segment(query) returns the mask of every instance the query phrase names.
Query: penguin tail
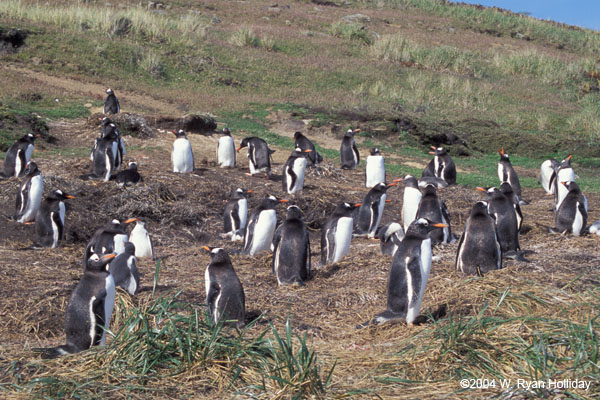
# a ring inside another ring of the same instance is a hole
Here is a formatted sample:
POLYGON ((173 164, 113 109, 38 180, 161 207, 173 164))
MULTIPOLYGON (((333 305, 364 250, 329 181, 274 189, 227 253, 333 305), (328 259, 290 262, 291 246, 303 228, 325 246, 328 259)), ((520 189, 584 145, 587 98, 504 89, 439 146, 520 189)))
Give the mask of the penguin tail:
POLYGON ((519 205, 529 205, 530 203, 531 202, 521 199, 519 201, 519 205))
POLYGON ((78 351, 74 346, 66 344, 68 345, 63 345, 55 347, 49 348, 32 348, 32 352, 40 353, 42 359, 54 359, 64 355, 72 354, 78 351))
POLYGON ((529 263, 531 261, 525 258, 525 255, 531 254, 535 252, 528 250, 520 251, 510 250, 508 251, 503 253, 503 257, 505 258, 512 259, 516 261, 529 263))

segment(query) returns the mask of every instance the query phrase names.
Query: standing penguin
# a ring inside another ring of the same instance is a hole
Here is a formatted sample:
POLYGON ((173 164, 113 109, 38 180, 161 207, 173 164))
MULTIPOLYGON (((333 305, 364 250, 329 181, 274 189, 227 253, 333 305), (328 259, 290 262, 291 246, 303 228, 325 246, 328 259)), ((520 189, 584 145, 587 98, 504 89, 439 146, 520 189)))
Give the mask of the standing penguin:
POLYGON ((273 242, 272 270, 277 279, 279 285, 292 284, 301 284, 309 278, 311 267, 311 257, 309 235, 305 224, 301 218, 301 210, 296 206, 290 206, 287 210, 286 218, 276 231, 273 242))
POLYGON ((135 245, 130 242, 126 242, 124 246, 124 252, 116 256, 111 262, 109 268, 109 272, 113 277, 115 286, 121 287, 131 295, 136 294, 140 288, 140 277, 136 262, 135 252, 137 251, 135 245))
POLYGON ((42 175, 35 162, 31 161, 27 163, 25 170, 25 177, 22 181, 16 197, 16 205, 15 212, 13 219, 20 223, 25 223, 34 221, 36 217, 41 202, 43 191, 43 182, 42 175))
POLYGON ((59 241, 63 239, 65 215, 66 208, 64 202, 67 199, 73 199, 73 196, 66 194, 59 190, 55 190, 48 195, 43 201, 37 213, 35 221, 36 241, 36 246, 56 248, 59 241))
POLYGON ((307 161, 306 160, 305 154, 313 151, 309 149, 303 150, 297 147, 290 155, 283 168, 282 181, 283 190, 289 194, 293 194, 299 192, 303 189, 306 165, 307 161))
POLYGON ((355 169, 358 165, 360 161, 360 157, 356 143, 354 137, 356 133, 360 132, 360 129, 348 129, 344 136, 342 140, 340 149, 341 165, 341 169, 355 169))
POLYGON ((411 175, 407 175, 402 179, 398 179, 394 181, 405 183, 405 187, 403 197, 402 212, 402 216, 404 231, 406 231, 411 223, 416 219, 417 214, 422 195, 415 177, 411 175))
POLYGON ((311 166, 321 163, 323 160, 322 156, 318 153, 314 145, 311 140, 304 136, 301 132, 297 131, 294 135, 294 146, 295 148, 299 147, 302 150, 312 150, 307 154, 307 158, 311 166))
POLYGON ((568 155, 558 166, 556 172, 553 178, 553 183, 555 199, 555 210, 558 210, 562 202, 566 196, 568 192, 568 190, 565 185, 562 185, 561 182, 568 182, 575 181, 576 177, 575 173, 571 165, 571 160, 572 156, 568 155))
POLYGON ((205 283, 206 301, 211 321, 217 323, 222 319, 228 321, 235 320, 238 328, 244 327, 245 321, 245 294, 241 283, 232 265, 229 257, 225 250, 221 248, 211 248, 203 246, 204 249, 210 252, 210 262, 205 271, 205 283))
POLYGON ((556 159, 552 158, 553 159, 546 160, 542 163, 540 169, 540 173, 538 177, 538 183, 540 183, 544 190, 549 194, 553 194, 553 183, 552 178, 555 173, 555 171, 558 167, 559 163, 556 159))
POLYGON ((115 162, 118 150, 118 138, 114 130, 110 130, 105 136, 98 140, 93 151, 92 164, 92 177, 98 178, 102 178, 105 182, 109 180, 115 168, 115 162))
POLYGON ((422 172, 422 177, 436 177, 444 180, 449 185, 456 185, 456 167, 451 157, 444 148, 431 146, 432 151, 430 152, 434 157, 422 172))
POLYGON ((405 320, 407 324, 412 324, 419 314, 422 301, 431 268, 432 257, 431 240, 428 233, 437 228, 443 228, 444 224, 434 223, 424 218, 419 218, 411 223, 394 256, 388 278, 387 293, 387 310, 374 317, 374 323, 381 324, 387 322, 398 322, 405 320))
POLYGON ((177 137, 173 143, 172 156, 173 173, 186 173, 193 172, 194 168, 194 158, 191 145, 183 129, 176 132, 174 131, 171 132, 177 137))
POLYGON ((576 236, 582 235, 586 226, 588 217, 587 210, 585 206, 586 201, 580 189, 576 183, 572 181, 564 182, 559 183, 569 190, 555 213, 555 228, 551 228, 551 231, 555 233, 571 233, 576 236))
POLYGON ((374 238, 381 219, 386 201, 386 191, 391 187, 398 184, 395 182, 390 184, 380 183, 376 185, 368 192, 363 201, 354 220, 354 230, 356 234, 367 234, 369 238, 374 238))
POLYGON ((3 178, 18 177, 22 176, 25 170, 27 164, 30 160, 34 149, 34 141, 40 135, 34 135, 30 133, 23 136, 10 146, 5 155, 4 160, 4 170, 2 176, 3 178))
POLYGON ((488 213, 494 218, 499 242, 503 253, 512 252, 516 252, 520 250, 517 218, 512 200, 508 198, 497 188, 493 188, 485 189, 478 186, 477 190, 486 192, 488 196, 488 213))
POLYGON ((450 220, 450 216, 446 205, 437 195, 437 190, 435 186, 431 185, 427 185, 423 190, 423 195, 420 201, 416 219, 424 218, 434 223, 444 225, 442 229, 436 229, 432 228, 429 233, 432 240, 432 244, 445 243, 443 244, 453 243, 456 239, 451 231, 450 220))
POLYGON ((464 232, 460 239, 456 257, 455 268, 466 274, 482 276, 491 270, 502 269, 502 251, 496 228, 494 218, 489 215, 487 202, 479 201, 472 208, 470 215, 465 224, 464 232))
POLYGON ((266 173, 266 178, 269 178, 271 167, 271 155, 274 151, 270 149, 267 144, 263 139, 256 137, 247 137, 242 140, 237 150, 239 152, 243 147, 248 147, 248 155, 250 175, 254 175, 262 172, 266 173))
POLYGON ((116 114, 120 112, 120 105, 118 100, 112 89, 108 88, 109 89, 106 89, 107 96, 104 101, 104 114, 116 114))
POLYGON ((377 238, 378 237, 380 241, 380 246, 382 254, 387 255, 394 255, 398 248, 400 242, 401 242, 405 235, 404 231, 401 225, 394 222, 383 226, 381 226, 378 230, 377 238))
POLYGON ((89 241, 85 249, 83 259, 83 266, 85 270, 87 260, 94 254, 112 253, 121 254, 124 250, 124 244, 129 241, 129 238, 126 231, 126 224, 136 221, 136 218, 130 218, 121 223, 118 219, 114 219, 97 230, 89 241))
POLYGON ((231 192, 229 200, 226 204, 223 216, 225 237, 231 237, 231 241, 242 241, 245 228, 246 228, 247 216, 247 195, 254 191, 237 188, 231 192))
POLYGON ((115 170, 119 170, 126 152, 123 138, 116 126, 109 117, 103 117, 101 120, 101 133, 100 137, 96 138, 95 142, 90 155, 92 162, 94 159, 94 153, 101 139, 107 136, 111 136, 113 139, 112 143, 113 165, 115 170))
POLYGON ((244 239, 244 253, 253 255, 261 251, 270 249, 272 242, 277 220, 275 208, 279 202, 287 202, 288 200, 282 199, 278 199, 270 194, 261 202, 257 210, 255 210, 249 219, 245 230, 244 239))
POLYGON ((370 151, 370 155, 367 157, 365 174, 366 178, 366 187, 371 188, 381 182, 385 182, 386 175, 384 159, 380 152, 378 148, 372 148, 370 151))
POLYGON ((337 206, 321 230, 321 264, 322 266, 336 262, 343 258, 349 251, 352 237, 353 221, 353 215, 356 208, 361 206, 361 203, 351 204, 345 202, 337 205, 337 206))
POLYGON ((217 146, 217 164, 222 168, 234 168, 236 165, 236 151, 233 139, 229 128, 223 128, 222 135, 219 139, 217 146))
POLYGON ((118 187, 122 187, 133 186, 137 184, 143 180, 141 176, 138 171, 138 164, 135 162, 130 162, 128 165, 128 169, 122 171, 117 174, 115 178, 118 187))
POLYGON ((520 203, 510 184, 507 182, 502 182, 500 186, 500 190, 512 203, 515 211, 517 222, 517 226, 519 231, 521 230, 523 219, 523 215, 520 207, 520 203))
POLYGON ((116 296, 114 278, 108 271, 108 263, 115 258, 115 254, 102 255, 94 254, 86 261, 87 266, 68 303, 65 316, 66 345, 44 349, 34 349, 44 353, 43 358, 55 358, 59 356, 83 351, 97 345, 105 345, 106 331, 109 327, 116 296))
POLYGON ((512 188, 520 203, 522 202, 521 189, 519 179, 510 161, 509 156, 504 150, 503 148, 499 150, 500 158, 497 171, 500 182, 508 182, 512 188))
POLYGON ((148 232, 146 228, 146 222, 145 218, 141 217, 135 218, 136 224, 129 236, 129 242, 133 243, 135 247, 135 258, 147 258, 154 259, 155 255, 153 245, 148 232))

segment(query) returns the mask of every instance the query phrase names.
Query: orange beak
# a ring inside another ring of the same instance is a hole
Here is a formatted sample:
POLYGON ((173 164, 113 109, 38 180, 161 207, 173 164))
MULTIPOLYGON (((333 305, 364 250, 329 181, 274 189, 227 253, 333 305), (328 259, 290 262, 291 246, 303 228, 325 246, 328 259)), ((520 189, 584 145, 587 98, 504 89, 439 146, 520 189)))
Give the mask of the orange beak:
POLYGON ((390 203, 392 201, 388 199, 385 200, 386 203, 390 203))
POLYGON ((499 153, 502 155, 506 154, 505 153, 503 146, 500 151, 499 149, 499 153))
POLYGON ((201 248, 205 250, 206 251, 210 252, 210 248, 207 246, 202 246, 201 248))
POLYGON ((116 256, 116 254, 112 253, 110 254, 108 254, 102 257, 102 261, 104 261, 115 258, 116 256))
POLYGON ((239 152, 240 151, 242 147, 240 147, 242 146, 238 147, 237 152, 239 152))
POLYGON ((103 119, 99 117, 98 116, 98 120, 101 121, 103 119))
POLYGON ((566 187, 567 187, 567 182, 565 181, 561 182, 560 183, 566 187))
POLYGON ((66 195, 64 196, 68 199, 74 199, 75 197, 71 195, 66 195))
POLYGON ((572 156, 573 155, 570 155, 565 159, 570 160, 571 160, 572 156))
POLYGON ((134 218, 130 218, 124 221, 124 222, 128 224, 139 220, 140 219, 136 217, 134 218))
POLYGON ((355 203, 354 205, 355 207, 359 207, 363 204, 359 202, 360 203, 355 203))
POLYGON ((394 179, 393 182, 402 182, 403 180, 403 178, 396 178, 398 179, 394 179))
POLYGON ((286 199, 280 199, 279 202, 286 203, 290 201, 286 199))
POLYGON ((432 225, 432 226, 440 228, 448 227, 448 225, 447 224, 437 223, 435 224, 432 225))
POLYGON ((255 191, 251 190, 246 190, 246 193, 252 193, 255 191))
POLYGON ((487 192, 486 189, 485 189, 482 187, 477 187, 476 190, 484 192, 487 192))
POLYGON ((311 149, 307 149, 303 151, 307 153, 309 153, 313 151, 311 149))
POLYGON ((398 185, 398 182, 396 181, 392 181, 394 182, 389 184, 386 186, 390 187, 398 185))
POLYGON ((430 151, 429 154, 433 155, 436 153, 434 151, 430 151))
POLYGON ((354 132, 357 133, 361 131, 360 129, 354 129, 354 132))
POLYGON ((435 146, 431 146, 430 147, 432 150, 436 150, 436 147, 435 146))

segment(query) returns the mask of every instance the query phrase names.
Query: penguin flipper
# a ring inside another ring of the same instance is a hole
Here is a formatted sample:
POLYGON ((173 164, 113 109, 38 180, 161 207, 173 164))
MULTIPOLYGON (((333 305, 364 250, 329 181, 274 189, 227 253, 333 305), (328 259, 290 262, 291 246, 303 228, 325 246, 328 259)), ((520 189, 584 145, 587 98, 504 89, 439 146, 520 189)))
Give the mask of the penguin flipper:
POLYGON ((215 314, 217 314, 217 309, 216 311, 217 304, 215 304, 215 300, 216 300, 220 292, 220 288, 217 284, 213 282, 208 289, 208 292, 206 302, 208 307, 208 311, 212 321, 214 318, 215 314))

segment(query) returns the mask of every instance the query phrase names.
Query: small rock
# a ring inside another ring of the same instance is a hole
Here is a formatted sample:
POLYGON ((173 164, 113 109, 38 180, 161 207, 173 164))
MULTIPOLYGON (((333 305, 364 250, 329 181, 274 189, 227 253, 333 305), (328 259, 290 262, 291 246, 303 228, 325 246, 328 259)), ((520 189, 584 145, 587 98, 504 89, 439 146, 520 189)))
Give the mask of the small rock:
POLYGON ((84 104, 84 107, 89 108, 93 107, 92 106, 92 104, 91 103, 88 103, 84 104))
POLYGON ((289 20, 286 20, 285 23, 288 27, 289 26, 293 23, 289 20))
POLYGON ((346 22, 355 22, 366 23, 371 22, 371 18, 369 16, 362 14, 351 14, 353 15, 349 15, 342 17, 342 20, 346 22))
POLYGON ((449 27, 448 30, 448 32, 453 34, 454 32, 455 34, 455 28, 451 27, 449 27))

